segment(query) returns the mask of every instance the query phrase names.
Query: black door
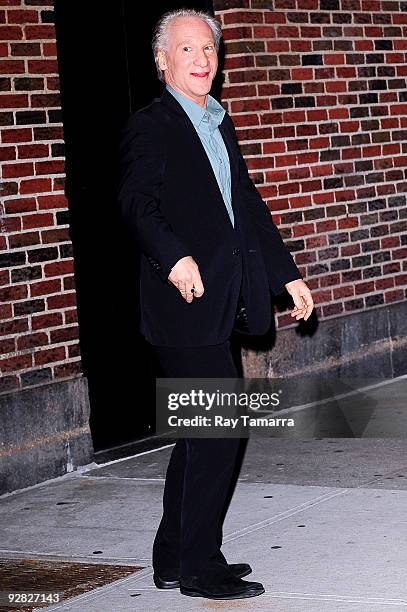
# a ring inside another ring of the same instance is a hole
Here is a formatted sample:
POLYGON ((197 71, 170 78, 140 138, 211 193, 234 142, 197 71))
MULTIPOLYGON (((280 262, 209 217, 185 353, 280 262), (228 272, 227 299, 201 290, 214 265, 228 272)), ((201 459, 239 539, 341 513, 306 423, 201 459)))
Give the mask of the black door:
POLYGON ((91 428, 95 449, 98 450, 153 435, 155 418, 154 370, 148 347, 138 331, 138 254, 134 244, 128 244, 116 206, 116 179, 118 135, 129 113, 147 104, 163 90, 157 78, 151 48, 152 29, 160 15, 168 10, 181 7, 211 10, 212 2, 152 2, 140 3, 129 0, 102 4, 95 2, 80 3, 55 0, 56 26, 66 153, 66 192, 69 202, 70 229, 74 254, 81 350, 84 373, 88 380, 91 409, 91 428))

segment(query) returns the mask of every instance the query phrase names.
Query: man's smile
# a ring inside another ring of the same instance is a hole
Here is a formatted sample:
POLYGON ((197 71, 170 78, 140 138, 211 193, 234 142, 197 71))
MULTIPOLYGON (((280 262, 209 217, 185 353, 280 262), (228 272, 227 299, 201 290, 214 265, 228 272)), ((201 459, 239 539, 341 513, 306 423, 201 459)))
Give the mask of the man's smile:
POLYGON ((210 72, 208 71, 209 72, 197 73, 191 73, 191 75, 200 78, 205 78, 209 76, 210 72))

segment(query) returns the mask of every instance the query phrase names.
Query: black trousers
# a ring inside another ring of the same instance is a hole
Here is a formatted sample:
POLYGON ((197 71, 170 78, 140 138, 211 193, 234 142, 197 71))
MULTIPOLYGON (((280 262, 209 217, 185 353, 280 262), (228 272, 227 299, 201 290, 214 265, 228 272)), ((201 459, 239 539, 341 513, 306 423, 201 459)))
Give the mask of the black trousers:
MULTIPOLYGON (((163 498, 163 515, 153 543, 153 566, 156 573, 186 576, 221 570, 228 563, 221 551, 223 514, 234 471, 240 443, 240 438, 179 438, 174 446, 167 469, 163 498)), ((179 348, 153 346, 158 366, 158 377, 191 377, 234 378, 240 376, 240 371, 232 356, 230 339, 223 344, 199 347, 179 348)))

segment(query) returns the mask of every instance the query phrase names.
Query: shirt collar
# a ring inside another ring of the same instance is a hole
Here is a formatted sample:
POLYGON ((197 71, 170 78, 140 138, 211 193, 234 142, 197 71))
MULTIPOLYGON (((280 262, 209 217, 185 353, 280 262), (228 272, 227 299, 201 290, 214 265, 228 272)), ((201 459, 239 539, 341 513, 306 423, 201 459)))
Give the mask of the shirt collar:
POLYGON ((222 121, 225 114, 225 109, 212 96, 208 94, 207 99, 207 106, 204 108, 172 88, 171 86, 167 84, 166 88, 175 98, 181 105, 196 128, 198 128, 202 124, 208 125, 210 131, 214 131, 222 121))

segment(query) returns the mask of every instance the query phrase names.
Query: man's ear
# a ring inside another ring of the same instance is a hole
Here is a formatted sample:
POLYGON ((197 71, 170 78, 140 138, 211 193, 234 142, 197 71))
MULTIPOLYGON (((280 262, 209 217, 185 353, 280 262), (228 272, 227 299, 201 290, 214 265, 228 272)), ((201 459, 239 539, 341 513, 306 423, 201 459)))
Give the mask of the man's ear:
POLYGON ((160 69, 162 70, 166 70, 167 68, 167 64, 165 51, 163 49, 159 49, 157 53, 158 64, 160 69))

